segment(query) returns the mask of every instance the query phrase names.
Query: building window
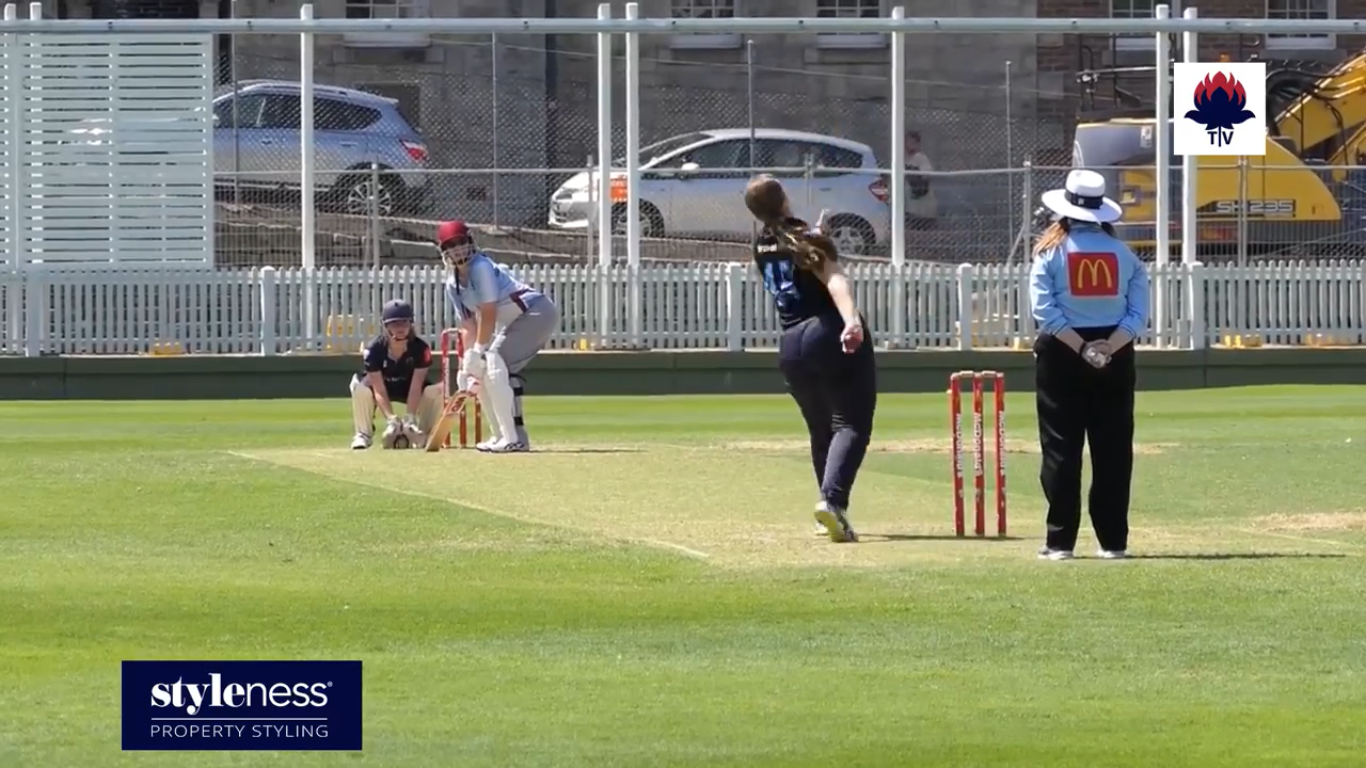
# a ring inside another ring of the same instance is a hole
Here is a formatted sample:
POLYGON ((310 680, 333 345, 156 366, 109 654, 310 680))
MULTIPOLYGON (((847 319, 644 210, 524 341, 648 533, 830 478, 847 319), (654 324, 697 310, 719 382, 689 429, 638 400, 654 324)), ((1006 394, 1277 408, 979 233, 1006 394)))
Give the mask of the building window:
MULTIPOLYGON (((671 0, 671 17, 677 19, 703 19, 734 18, 737 14, 737 6, 741 0, 671 0)), ((709 49, 727 49, 741 47, 743 37, 738 33, 720 33, 714 34, 690 33, 674 35, 670 38, 670 46, 674 48, 709 49)))
MULTIPOLYGON (((883 18, 882 0, 817 0, 816 13, 817 18, 883 18)), ((817 43, 819 47, 834 48, 872 48, 885 46, 888 40, 885 34, 877 33, 860 34, 856 33, 819 34, 817 43)))
MULTIPOLYGON (((1327 20, 1336 18, 1336 0, 1267 0, 1266 19, 1327 20)), ((1334 36, 1329 34, 1301 34, 1297 35, 1269 34, 1264 37, 1267 49, 1288 50, 1332 49, 1336 47, 1334 36)))
MULTIPOLYGON (((420 18, 430 18, 430 0, 345 0, 345 18, 350 19, 374 19, 378 20, 420 18)), ((391 48, 424 47, 430 44, 430 36, 424 33, 404 33, 383 32, 377 33, 347 34, 344 43, 353 47, 378 47, 391 48)))
MULTIPOLYGON (((92 19, 200 19, 200 4, 195 0, 95 0, 89 4, 92 19)), ((59 18, 61 18, 59 5, 59 18)))
MULTIPOLYGON (((1110 16, 1115 19, 1154 19, 1156 0, 1110 0, 1110 16)), ((1156 45, 1154 35, 1143 33, 1121 33, 1113 36, 1116 48, 1122 50, 1145 50, 1155 52, 1156 45)))
POLYGON ((416 4, 411 0, 346 0, 345 8, 346 18, 351 19, 394 19, 413 18, 420 15, 414 13, 416 4))

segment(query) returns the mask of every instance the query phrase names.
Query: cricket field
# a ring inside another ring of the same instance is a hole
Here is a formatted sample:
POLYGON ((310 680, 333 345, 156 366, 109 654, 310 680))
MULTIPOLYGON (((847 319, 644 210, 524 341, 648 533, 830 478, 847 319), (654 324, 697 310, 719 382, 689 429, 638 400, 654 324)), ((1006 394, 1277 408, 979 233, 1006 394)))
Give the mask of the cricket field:
POLYGON ((946 396, 883 395, 874 438, 850 511, 864 542, 839 546, 811 535, 814 482, 796 406, 783 397, 534 398, 525 407, 538 453, 490 457, 471 451, 350 451, 350 405, 343 400, 218 402, 8 402, 0 406, 0 766, 16 768, 150 766, 632 767, 780 766, 1359 767, 1366 752, 1366 387, 1269 387, 1140 394, 1130 561, 1097 561, 1088 524, 1073 562, 1038 562, 1043 509, 1032 395, 1010 395, 1007 412, 1010 537, 954 538, 946 396), (365 664, 363 753, 120 752, 120 661, 127 659, 359 659, 365 664))

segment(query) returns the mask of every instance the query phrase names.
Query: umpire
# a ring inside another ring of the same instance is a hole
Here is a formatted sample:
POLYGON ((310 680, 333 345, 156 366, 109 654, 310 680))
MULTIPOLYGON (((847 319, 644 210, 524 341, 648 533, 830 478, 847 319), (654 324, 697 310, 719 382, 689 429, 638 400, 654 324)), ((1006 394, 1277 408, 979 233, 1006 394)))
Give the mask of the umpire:
POLYGON ((1030 277, 1031 310, 1040 332, 1034 343, 1036 403, 1042 455, 1041 483, 1048 504, 1046 541, 1038 557, 1050 560, 1071 560, 1081 524, 1081 477, 1084 445, 1089 441, 1093 476, 1088 501, 1089 513, 1099 546, 1098 557, 1117 560, 1126 557, 1133 451, 1136 373, 1133 341, 1145 330, 1149 308, 1149 280, 1143 264, 1117 236, 1111 223, 1122 217, 1122 208, 1107 196, 1104 178, 1094 171, 1074 170, 1067 176, 1065 187, 1043 193, 1041 200, 1057 217, 1036 243, 1030 277))

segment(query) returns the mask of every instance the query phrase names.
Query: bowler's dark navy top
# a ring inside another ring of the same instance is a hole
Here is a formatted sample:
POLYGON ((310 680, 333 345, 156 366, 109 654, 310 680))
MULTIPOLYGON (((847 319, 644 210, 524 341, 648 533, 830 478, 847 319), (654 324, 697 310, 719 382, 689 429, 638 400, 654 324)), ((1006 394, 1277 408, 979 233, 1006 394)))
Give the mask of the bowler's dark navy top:
POLYGON ((397 358, 391 358, 389 354, 389 337, 381 332, 366 348, 364 355, 363 373, 380 372, 384 381, 386 391, 391 400, 406 401, 411 387, 415 371, 428 369, 432 364, 432 351, 429 344, 415 335, 409 335, 405 352, 397 358))
MULTIPOLYGON (((762 276, 765 289, 773 298, 782 328, 788 329, 810 318, 832 312, 838 314, 838 310, 825 284, 810 270, 798 269, 794 260, 794 255, 770 228, 766 227, 756 237, 753 248, 755 262, 762 276)), ((788 219, 789 223, 805 227, 798 219, 788 219)))

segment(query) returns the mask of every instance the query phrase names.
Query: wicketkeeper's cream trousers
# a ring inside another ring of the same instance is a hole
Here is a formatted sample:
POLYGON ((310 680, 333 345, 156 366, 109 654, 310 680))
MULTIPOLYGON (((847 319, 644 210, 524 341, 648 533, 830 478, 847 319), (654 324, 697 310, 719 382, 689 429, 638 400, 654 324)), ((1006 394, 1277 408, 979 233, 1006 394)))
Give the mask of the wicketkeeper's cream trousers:
MULTIPOLYGON (((377 409, 374 394, 369 385, 360 376, 354 376, 351 383, 354 425, 357 433, 373 436, 375 414, 377 409)), ((424 389, 416 416, 418 428, 424 435, 429 434, 439 418, 443 405, 442 384, 429 384, 424 389)), ((404 403, 397 402, 393 404, 396 415, 400 413, 404 403)))

